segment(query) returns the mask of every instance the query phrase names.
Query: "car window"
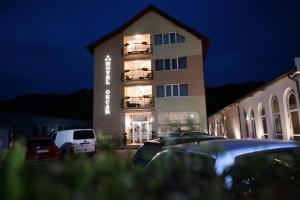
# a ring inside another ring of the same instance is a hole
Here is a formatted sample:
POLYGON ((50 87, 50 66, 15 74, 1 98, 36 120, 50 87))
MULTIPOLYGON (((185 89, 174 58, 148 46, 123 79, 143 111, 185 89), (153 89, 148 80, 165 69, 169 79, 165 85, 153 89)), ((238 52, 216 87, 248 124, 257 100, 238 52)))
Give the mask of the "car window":
POLYGON ((96 138, 95 137, 94 132, 91 130, 81 130, 79 131, 74 131, 73 139, 75 140, 90 139, 96 138))
POLYGON ((235 198, 242 198, 247 197, 255 199, 273 199, 278 197, 281 198, 281 194, 293 193, 298 191, 300 172, 299 174, 300 167, 299 163, 300 157, 300 150, 297 148, 291 148, 285 149, 267 151, 240 156, 236 160, 235 165, 230 169, 228 174, 225 176, 225 180, 230 180, 229 187, 232 191, 232 194, 235 194, 235 198))
POLYGON ((164 151, 158 155, 146 166, 145 170, 145 174, 147 177, 151 177, 151 183, 159 185, 156 187, 163 187, 162 191, 165 193, 167 199, 173 199, 179 196, 183 195, 182 198, 185 199, 193 199, 193 195, 197 190, 199 195, 199 189, 201 189, 201 195, 203 195, 203 199, 208 199, 208 195, 214 196, 205 192, 207 191, 211 191, 210 188, 215 187, 217 177, 214 172, 214 163, 215 161, 211 158, 204 155, 199 154, 176 152, 172 152, 164 151))
POLYGON ((45 146, 54 145, 54 142, 50 140, 46 140, 44 139, 42 140, 30 140, 28 141, 28 145, 29 147, 40 146, 45 146))
POLYGON ((141 148, 139 148, 135 155, 135 157, 141 158, 141 159, 145 160, 149 160, 153 158, 156 154, 157 153, 161 150, 161 146, 158 144, 145 143, 141 148))

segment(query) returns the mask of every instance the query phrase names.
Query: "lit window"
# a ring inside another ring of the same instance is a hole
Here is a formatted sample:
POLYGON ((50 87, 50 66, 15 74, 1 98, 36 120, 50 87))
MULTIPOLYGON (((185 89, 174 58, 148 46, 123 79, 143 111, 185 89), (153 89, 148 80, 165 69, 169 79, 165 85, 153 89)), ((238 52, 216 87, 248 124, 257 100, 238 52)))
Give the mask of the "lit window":
POLYGON ((154 37, 154 44, 157 45, 162 45, 162 34, 155 34, 154 37))

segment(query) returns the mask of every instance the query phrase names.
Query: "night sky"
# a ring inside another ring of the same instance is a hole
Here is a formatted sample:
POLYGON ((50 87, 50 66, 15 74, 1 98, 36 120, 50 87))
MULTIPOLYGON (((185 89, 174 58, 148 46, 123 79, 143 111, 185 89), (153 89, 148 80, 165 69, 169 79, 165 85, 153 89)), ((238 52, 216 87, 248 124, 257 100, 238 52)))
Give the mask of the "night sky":
POLYGON ((202 33, 210 37, 211 43, 205 65, 206 84, 210 86, 216 86, 231 82, 238 83, 249 81, 258 81, 269 80, 293 67, 293 58, 300 55, 300 0, 187 0, 183 1, 167 0, 148 1, 144 0, 112 0, 108 1, 102 0, 81 0, 77 1, 51 0, 46 1, 36 0, 0 0, 0 100, 5 100, 26 93, 68 93, 84 88, 93 88, 93 56, 85 49, 86 45, 123 24, 145 7, 152 4, 202 33))

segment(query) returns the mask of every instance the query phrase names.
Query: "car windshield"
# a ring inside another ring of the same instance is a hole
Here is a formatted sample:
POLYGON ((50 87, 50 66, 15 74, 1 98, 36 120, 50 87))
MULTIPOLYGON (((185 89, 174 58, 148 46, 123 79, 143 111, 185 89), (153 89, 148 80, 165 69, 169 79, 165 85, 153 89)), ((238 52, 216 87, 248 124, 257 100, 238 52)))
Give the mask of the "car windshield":
POLYGON ((50 140, 45 139, 41 139, 39 140, 32 140, 28 141, 28 145, 29 147, 40 146, 47 146, 54 145, 54 142, 50 140))
POLYGON ((92 139, 95 138, 94 132, 91 130, 82 130, 78 131, 74 131, 74 134, 73 139, 76 140, 88 139, 92 139))
POLYGON ((160 151, 161 147, 159 144, 155 143, 145 143, 142 147, 138 149, 138 150, 134 156, 137 158, 143 159, 144 160, 148 160, 152 159, 155 155, 157 153, 160 151))

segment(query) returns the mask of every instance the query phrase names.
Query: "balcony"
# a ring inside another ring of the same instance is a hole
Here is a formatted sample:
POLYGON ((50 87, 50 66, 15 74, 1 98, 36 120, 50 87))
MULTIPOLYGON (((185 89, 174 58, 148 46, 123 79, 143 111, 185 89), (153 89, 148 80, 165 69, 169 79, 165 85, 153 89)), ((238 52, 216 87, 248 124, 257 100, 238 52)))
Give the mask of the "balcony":
POLYGON ((122 99, 121 105, 123 109, 149 109, 153 107, 154 107, 154 97, 152 97, 148 95, 144 95, 141 97, 126 97, 122 99))
POLYGON ((122 73, 121 78, 121 80, 124 82, 130 81, 143 80, 149 80, 153 79, 153 71, 148 69, 149 68, 141 68, 143 69, 131 70, 126 70, 122 73))
POLYGON ((143 42, 139 43, 128 43, 124 44, 123 48, 122 49, 122 54, 123 56, 132 55, 136 55, 140 54, 145 55, 150 55, 152 52, 152 45, 147 43, 148 42, 143 42))

